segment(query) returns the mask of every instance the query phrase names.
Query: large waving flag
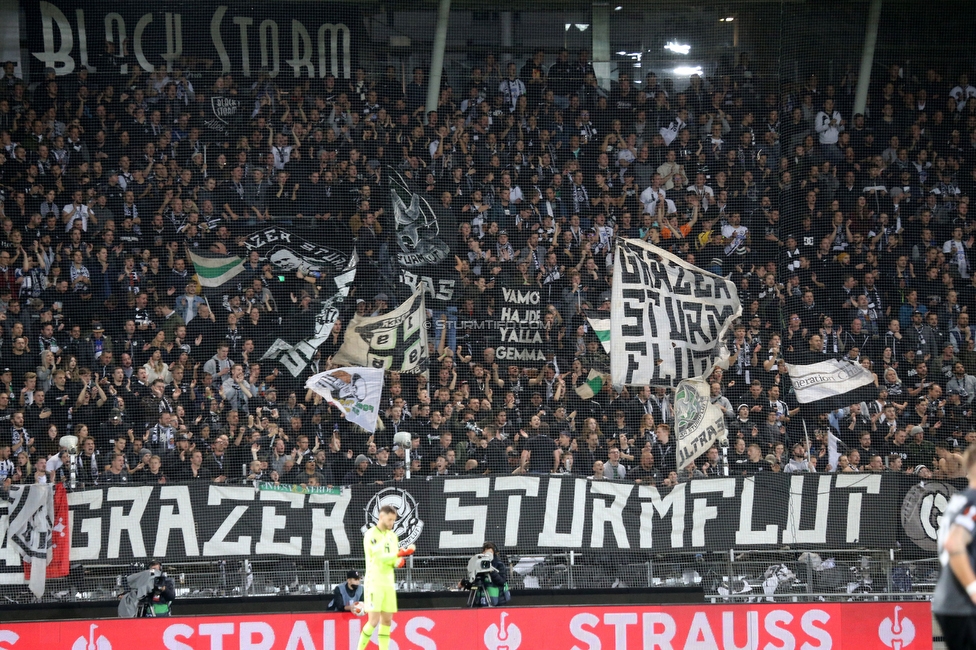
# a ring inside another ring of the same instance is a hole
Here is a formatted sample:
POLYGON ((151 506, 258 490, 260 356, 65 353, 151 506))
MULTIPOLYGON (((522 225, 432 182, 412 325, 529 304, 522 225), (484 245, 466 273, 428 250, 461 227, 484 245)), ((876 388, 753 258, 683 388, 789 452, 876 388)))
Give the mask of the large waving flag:
POLYGON ((727 331, 742 311, 735 284, 730 280, 705 271, 660 248, 639 240, 624 240, 617 244, 614 266, 610 319, 611 375, 614 388, 619 390, 624 386, 655 386, 676 388, 683 380, 708 377, 716 365, 727 363, 729 352, 724 343, 727 331))
POLYGON ((424 299, 424 288, 418 288, 412 296, 397 308, 385 314, 373 317, 354 316, 345 333, 344 342, 332 360, 336 365, 365 366, 407 374, 419 374, 428 371, 429 355, 427 339, 427 318, 424 299))
POLYGON ((723 413, 717 405, 710 403, 710 388, 706 380, 699 379, 683 380, 675 393, 674 407, 675 419, 675 439, 678 469, 682 469, 711 447, 717 441, 727 441, 727 430, 723 413))

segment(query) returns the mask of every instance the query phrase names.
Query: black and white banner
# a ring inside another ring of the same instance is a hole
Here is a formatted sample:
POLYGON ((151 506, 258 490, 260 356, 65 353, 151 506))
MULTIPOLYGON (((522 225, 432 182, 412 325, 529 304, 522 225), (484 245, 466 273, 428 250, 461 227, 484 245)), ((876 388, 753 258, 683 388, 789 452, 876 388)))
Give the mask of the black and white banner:
MULTIPOLYGON (((71 561, 89 563, 125 561, 152 557, 183 562, 201 558, 320 557, 362 556, 363 530, 374 523, 379 504, 390 503, 398 508, 397 532, 402 542, 416 543, 420 555, 473 553, 488 539, 508 552, 528 555, 570 550, 609 553, 726 552, 730 549, 803 549, 892 548, 900 542, 902 557, 932 557, 939 516, 953 487, 944 483, 920 484, 906 476, 874 474, 792 475, 766 473, 754 478, 711 478, 682 483, 669 490, 629 483, 546 476, 510 476, 406 480, 394 486, 364 486, 317 492, 256 490, 253 486, 181 485, 100 488, 69 493, 72 533, 71 561)), ((22 581, 21 558, 0 533, 0 582, 22 581)), ((0 532, 6 527, 9 505, 0 500, 0 532)))
POLYGON ((674 403, 677 467, 681 469, 687 466, 716 442, 727 438, 727 428, 723 412, 710 398, 710 386, 706 380, 690 379, 681 382, 675 394, 674 403))
POLYGON ((81 67, 103 71, 114 69, 125 77, 138 67, 148 73, 159 67, 170 73, 186 57, 212 61, 209 72, 224 74, 231 73, 257 78, 262 69, 270 77, 323 79, 329 74, 341 78, 351 78, 353 31, 359 36, 359 10, 353 6, 337 4, 320 5, 298 2, 206 4, 176 2, 153 6, 149 11, 144 4, 73 0, 25 1, 20 3, 27 17, 28 42, 34 45, 29 57, 39 68, 52 67, 59 76, 71 74, 81 67), (103 56, 103 47, 106 42, 114 43, 117 55, 127 43, 126 56, 110 64, 103 56))
POLYGON ((307 367, 319 346, 328 338, 339 316, 339 311, 355 280, 358 260, 355 250, 349 247, 349 242, 338 241, 332 245, 327 246, 310 241, 288 229, 277 226, 257 229, 243 239, 243 246, 249 256, 252 250, 258 252, 258 259, 263 263, 270 263, 276 271, 286 274, 292 274, 301 269, 305 274, 322 273, 334 276, 335 292, 323 301, 315 317, 315 329, 309 332, 298 331, 286 336, 287 327, 281 328, 277 337, 260 359, 277 360, 296 378, 307 367))
POLYGON ((676 388, 683 379, 704 378, 718 364, 727 361, 729 354, 723 342, 728 329, 742 311, 734 282, 702 270, 661 249, 640 240, 624 240, 618 244, 615 257, 611 304, 611 377, 614 388, 619 390, 624 386, 660 386, 676 388))
POLYGON ((427 304, 434 310, 453 302, 459 281, 454 258, 446 239, 455 236, 456 223, 445 224, 441 223, 427 199, 412 189, 410 181, 394 167, 388 167, 386 171, 393 209, 397 247, 396 258, 399 280, 412 291, 423 289, 427 298, 427 304))
POLYGON ((874 399, 877 393, 872 390, 875 379, 874 374, 859 364, 846 360, 829 358, 820 362, 802 365, 786 363, 797 401, 802 405, 815 405, 820 413, 848 406, 854 403, 874 399))
POLYGON ((424 292, 418 290, 411 298, 389 313, 373 317, 354 316, 346 330, 343 344, 333 358, 333 364, 341 366, 363 366, 408 374, 419 374, 427 371, 429 364, 427 333, 428 324, 424 300, 424 292))
POLYGON ((268 348, 260 360, 270 359, 276 360, 288 369, 293 376, 298 376, 308 366, 317 350, 330 336, 339 316, 341 306, 348 295, 356 275, 358 259, 354 250, 345 271, 334 278, 337 289, 335 294, 323 301, 315 320, 315 330, 312 335, 293 344, 282 338, 278 338, 268 348))
POLYGON ((502 286, 501 291, 501 300, 496 304, 498 340, 495 350, 496 359, 505 364, 524 364, 538 366, 546 362, 542 315, 546 307, 541 289, 529 286, 502 286))
POLYGON ((292 273, 300 269, 306 272, 347 271, 352 252, 352 240, 344 241, 340 238, 330 239, 333 243, 326 245, 311 241, 285 228, 277 226, 270 226, 253 231, 244 238, 242 245, 249 255, 251 251, 258 251, 260 261, 270 263, 278 270, 292 273))

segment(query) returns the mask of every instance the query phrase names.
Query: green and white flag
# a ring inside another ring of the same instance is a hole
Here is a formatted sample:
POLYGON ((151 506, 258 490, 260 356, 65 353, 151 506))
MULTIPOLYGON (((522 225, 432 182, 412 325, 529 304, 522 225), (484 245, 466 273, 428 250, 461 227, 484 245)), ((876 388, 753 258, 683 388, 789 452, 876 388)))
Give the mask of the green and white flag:
POLYGON ((610 340, 611 318, 609 311, 589 310, 585 310, 585 316, 594 334, 600 342, 605 352, 610 354, 610 340))
POLYGON ((232 280, 244 270, 244 259, 237 256, 226 255, 202 254, 189 249, 187 252, 194 266, 199 283, 204 287, 219 287, 232 280))
POLYGON ((581 399, 588 400, 592 399, 599 394, 608 377, 607 374, 601 373, 596 370, 590 370, 586 381, 575 388, 577 394, 581 399))

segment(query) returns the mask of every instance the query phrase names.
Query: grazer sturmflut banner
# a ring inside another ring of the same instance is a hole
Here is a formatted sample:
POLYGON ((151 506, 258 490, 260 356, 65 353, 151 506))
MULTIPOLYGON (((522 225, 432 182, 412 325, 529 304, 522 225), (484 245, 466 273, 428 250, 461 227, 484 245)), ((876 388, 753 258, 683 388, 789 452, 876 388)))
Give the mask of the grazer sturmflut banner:
POLYGON ((742 311, 734 282, 702 270, 661 249, 640 240, 623 240, 617 246, 614 264, 610 318, 611 376, 614 387, 619 390, 623 386, 660 386, 676 388, 682 380, 706 377, 716 365, 727 360, 729 354, 723 342, 727 330, 742 311))
MULTIPOLYGON (((84 66, 102 72, 113 70, 126 77, 138 67, 149 73, 157 66, 169 71, 181 66, 182 57, 213 61, 209 73, 228 73, 256 79, 263 69, 270 77, 323 79, 329 74, 342 78, 351 78, 353 39, 362 39, 358 9, 351 5, 292 2, 258 3, 207 3, 171 2, 156 4, 72 0, 36 1, 22 0, 21 6, 25 12, 29 47, 29 60, 38 73, 44 68, 52 67, 59 76, 67 75, 84 66), (128 41, 127 56, 109 63, 103 55, 106 41, 115 44, 117 53, 123 41, 128 41)), ((241 96, 244 114, 250 115, 252 101, 241 96)))
MULTIPOLYGON (((933 557, 939 515, 954 487, 945 483, 920 484, 908 477, 875 474, 789 475, 767 473, 754 478, 715 478, 690 481, 668 490, 628 483, 545 476, 510 476, 408 480, 385 486, 356 486, 329 493, 257 490, 252 486, 180 485, 95 488, 71 493, 71 562, 92 563, 154 558, 178 561, 212 558, 292 557, 309 559, 362 556, 363 530, 374 523, 380 504, 391 503, 398 507, 397 533, 402 543, 416 543, 420 554, 465 554, 477 551, 485 540, 492 540, 508 553, 541 554, 569 550, 630 558, 670 552, 726 552, 730 549, 890 548, 899 543, 903 557, 933 557)), ((9 504, 0 501, 0 583, 22 580, 22 562, 5 535, 9 504)))

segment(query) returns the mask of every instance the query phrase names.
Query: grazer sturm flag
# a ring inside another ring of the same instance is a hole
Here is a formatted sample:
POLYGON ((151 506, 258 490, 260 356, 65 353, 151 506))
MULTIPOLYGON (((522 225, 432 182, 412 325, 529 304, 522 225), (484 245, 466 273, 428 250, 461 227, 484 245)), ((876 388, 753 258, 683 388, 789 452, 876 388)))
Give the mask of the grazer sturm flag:
POLYGON ((825 358, 824 360, 809 364, 786 364, 796 398, 803 408, 823 413, 864 401, 876 399, 876 389, 874 385, 874 375, 860 364, 841 359, 825 358))
POLYGON ((599 340, 604 351, 609 354, 611 351, 610 340, 611 316, 609 311, 603 311, 588 309, 584 312, 589 325, 597 339, 599 340))
POLYGON ((354 250, 343 273, 336 275, 334 281, 338 292, 323 301, 315 320, 315 330, 294 344, 279 336, 268 348, 260 360, 274 359, 287 368, 293 376, 299 376, 311 362, 317 349, 328 339, 339 317, 340 309, 350 291, 356 275, 358 266, 358 253, 354 250))
POLYGON ((408 374, 420 374, 427 371, 429 363, 429 354, 427 340, 427 319, 424 297, 424 288, 417 289, 411 297, 398 307, 388 313, 373 317, 354 316, 346 330, 343 344, 333 358, 333 363, 338 365, 365 366, 408 374))
POLYGON ((592 399, 599 394, 607 380, 609 375, 591 369, 585 382, 575 387, 576 393, 581 399, 588 400, 592 399))
POLYGON ((707 377, 716 365, 728 363, 729 352, 724 342, 727 331, 742 311, 736 288, 732 281, 701 269, 660 248, 639 240, 622 240, 617 245, 611 294, 610 360, 612 385, 619 391, 625 386, 654 386, 676 388, 682 380, 707 377))
POLYGON ((215 288, 223 285, 237 277, 244 269, 244 259, 237 256, 231 255, 221 255, 210 253, 199 253, 188 248, 187 252, 194 266, 197 278, 201 286, 215 288))
POLYGON ((306 388, 312 390, 341 411, 347 421, 358 425, 370 433, 374 433, 376 429, 384 380, 384 371, 378 368, 358 367, 342 367, 319 373, 309 378, 306 383, 306 388))
POLYGON ((719 407, 713 404, 710 399, 710 388, 707 381, 701 379, 683 380, 679 385, 674 398, 674 407, 677 465, 678 469, 684 468, 712 446, 717 441, 727 440, 727 430, 723 413, 719 407))

